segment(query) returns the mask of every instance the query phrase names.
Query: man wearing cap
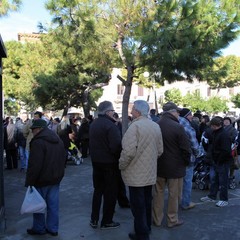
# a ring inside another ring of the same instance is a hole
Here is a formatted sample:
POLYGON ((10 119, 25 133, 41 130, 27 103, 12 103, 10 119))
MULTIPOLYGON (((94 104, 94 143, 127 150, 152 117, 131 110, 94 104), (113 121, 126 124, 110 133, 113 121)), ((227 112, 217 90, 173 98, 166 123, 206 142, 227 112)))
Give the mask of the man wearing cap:
POLYGON ((193 172, 194 164, 196 160, 196 156, 198 155, 199 151, 199 146, 198 141, 196 137, 196 132, 194 128, 192 127, 191 123, 193 116, 191 110, 187 108, 183 108, 180 112, 179 123, 183 126, 186 133, 190 142, 191 148, 191 155, 189 167, 188 165, 186 169, 186 174, 183 180, 183 185, 182 200, 181 205, 182 209, 186 210, 194 208, 196 204, 192 202, 191 203, 192 184, 193 172))
POLYGON ((164 152, 158 160, 157 173, 157 182, 155 186, 154 194, 153 199, 153 224, 157 226, 161 226, 164 214, 164 199, 165 187, 168 186, 168 197, 167 220, 167 226, 171 228, 182 225, 183 221, 179 219, 178 214, 178 209, 180 197, 182 192, 183 178, 186 173, 186 166, 188 166, 190 162, 190 144, 187 136, 184 129, 180 124, 178 120, 180 108, 178 108, 176 104, 172 102, 168 102, 163 105, 163 113, 158 123, 162 131, 163 142, 163 146, 164 152))
POLYGON ((59 186, 62 179, 64 175, 65 163, 65 152, 63 143, 59 137, 54 132, 47 128, 47 124, 45 120, 41 119, 35 119, 31 127, 33 137, 30 143, 30 148, 29 163, 27 171, 26 178, 25 186, 34 186, 45 200, 47 205, 47 211, 46 215, 43 213, 33 213, 33 224, 31 229, 27 229, 27 233, 31 235, 42 235, 47 233, 53 236, 58 236, 59 218, 59 186))
POLYGON ((121 151, 121 137, 119 129, 115 123, 113 116, 114 112, 113 104, 108 101, 104 101, 99 104, 98 109, 98 118, 94 119, 90 126, 89 137, 89 144, 90 148, 93 171, 93 183, 94 191, 92 201, 92 210, 90 224, 91 228, 97 228, 99 219, 101 204, 103 197, 103 215, 101 221, 101 229, 111 229, 119 227, 121 225, 117 222, 113 222, 113 218, 117 197, 118 173, 119 175, 118 162, 121 151))

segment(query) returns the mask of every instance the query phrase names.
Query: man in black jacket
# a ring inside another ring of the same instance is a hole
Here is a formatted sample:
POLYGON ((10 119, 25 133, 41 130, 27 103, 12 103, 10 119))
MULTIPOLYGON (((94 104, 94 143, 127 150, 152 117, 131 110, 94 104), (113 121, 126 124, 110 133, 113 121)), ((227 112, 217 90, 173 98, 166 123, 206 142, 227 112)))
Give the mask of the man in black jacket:
POLYGON ((48 233, 53 236, 58 236, 59 218, 59 186, 62 179, 64 175, 65 163, 65 153, 64 146, 62 140, 54 132, 47 128, 47 124, 45 120, 41 119, 36 119, 33 123, 31 127, 33 134, 33 138, 30 143, 30 150, 29 163, 27 171, 26 180, 25 186, 35 186, 38 191, 45 200, 47 205, 47 209, 46 218, 44 213, 33 213, 33 225, 31 229, 27 229, 27 233, 31 235, 42 235, 48 233))
POLYGON ((93 182, 94 190, 92 202, 92 209, 90 225, 94 228, 98 227, 99 214, 101 206, 102 198, 104 199, 103 206, 103 214, 101 222, 101 229, 107 229, 116 228, 120 226, 120 224, 112 220, 114 212, 116 202, 117 194, 118 172, 119 174, 118 165, 118 161, 120 156, 121 150, 121 137, 119 129, 116 125, 113 117, 114 111, 112 103, 108 101, 104 101, 99 104, 98 109, 98 117, 91 123, 90 128, 89 138, 90 148, 93 170, 93 182))
POLYGON ((210 192, 207 197, 202 197, 200 201, 207 202, 214 202, 216 201, 218 190, 220 193, 220 200, 215 205, 219 207, 224 207, 228 205, 228 179, 229 169, 230 165, 233 160, 231 153, 231 140, 223 126, 223 120, 220 116, 216 116, 210 121, 210 125, 213 131, 212 134, 212 143, 211 154, 213 162, 213 172, 214 172, 210 188, 210 192))

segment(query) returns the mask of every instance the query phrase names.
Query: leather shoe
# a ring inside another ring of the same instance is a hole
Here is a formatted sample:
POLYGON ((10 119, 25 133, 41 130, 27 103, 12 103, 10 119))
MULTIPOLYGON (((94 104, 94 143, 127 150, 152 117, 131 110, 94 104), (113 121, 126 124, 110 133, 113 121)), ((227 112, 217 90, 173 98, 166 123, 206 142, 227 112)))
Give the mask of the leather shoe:
POLYGON ((47 229, 46 228, 46 232, 52 236, 58 236, 58 232, 52 232, 47 229))
POLYGON ((119 205, 120 207, 121 208, 130 208, 130 204, 128 203, 119 205))
POLYGON ((44 235, 47 233, 45 232, 38 232, 33 229, 27 229, 27 233, 30 235, 44 235))
POLYGON ((188 210, 193 208, 197 205, 195 203, 191 202, 190 202, 189 206, 185 207, 182 207, 183 210, 188 210))
POLYGON ((168 228, 172 228, 183 225, 185 223, 181 220, 176 221, 178 222, 172 224, 168 224, 168 228))
POLYGON ((161 227, 163 225, 159 224, 158 224, 153 221, 152 225, 156 227, 161 227))
POLYGON ((134 233, 130 233, 128 234, 129 238, 129 239, 134 240, 138 239, 136 238, 136 234, 134 233))

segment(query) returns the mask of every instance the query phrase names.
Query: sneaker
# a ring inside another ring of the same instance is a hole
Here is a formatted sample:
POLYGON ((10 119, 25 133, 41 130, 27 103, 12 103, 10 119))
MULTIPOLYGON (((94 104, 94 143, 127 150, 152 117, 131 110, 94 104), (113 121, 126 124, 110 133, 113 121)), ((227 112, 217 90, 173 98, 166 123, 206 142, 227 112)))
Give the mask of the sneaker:
POLYGON ((207 196, 203 197, 200 199, 202 202, 215 202, 215 200, 207 196))
POLYGON ((105 224, 101 225, 101 229, 111 229, 118 228, 120 225, 120 223, 116 222, 111 222, 113 223, 105 224))
POLYGON ((184 207, 182 206, 183 211, 184 210, 188 210, 193 208, 197 205, 195 203, 191 202, 190 202, 189 206, 184 207))
POLYGON ((228 201, 221 201, 221 200, 217 202, 216 205, 218 207, 224 207, 228 205, 228 201))
POLYGON ((137 238, 135 233, 129 233, 128 235, 130 240, 136 240, 137 238))
POLYGON ((98 221, 94 220, 91 220, 90 222, 90 226, 95 229, 98 227, 98 221))

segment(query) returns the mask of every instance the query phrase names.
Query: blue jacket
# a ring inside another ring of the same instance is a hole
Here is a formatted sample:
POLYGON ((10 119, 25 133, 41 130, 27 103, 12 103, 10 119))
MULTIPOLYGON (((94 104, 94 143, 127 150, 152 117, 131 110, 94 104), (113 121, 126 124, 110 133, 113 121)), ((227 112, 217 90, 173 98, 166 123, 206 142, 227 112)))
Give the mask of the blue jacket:
POLYGON ((196 137, 196 132, 194 128, 192 126, 188 119, 187 119, 183 117, 179 117, 179 123, 183 126, 186 133, 190 141, 191 149, 191 157, 190 161, 193 165, 194 164, 197 156, 198 156, 199 152, 199 145, 198 141, 196 137))

